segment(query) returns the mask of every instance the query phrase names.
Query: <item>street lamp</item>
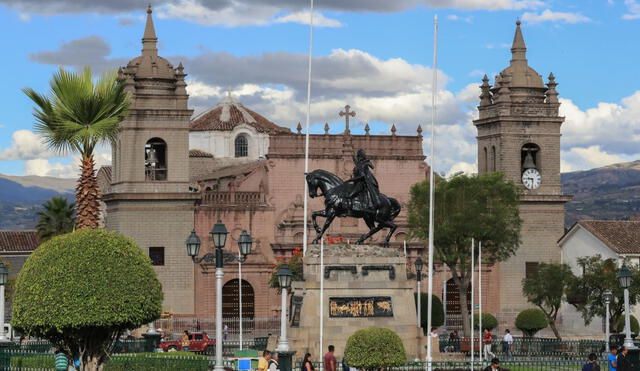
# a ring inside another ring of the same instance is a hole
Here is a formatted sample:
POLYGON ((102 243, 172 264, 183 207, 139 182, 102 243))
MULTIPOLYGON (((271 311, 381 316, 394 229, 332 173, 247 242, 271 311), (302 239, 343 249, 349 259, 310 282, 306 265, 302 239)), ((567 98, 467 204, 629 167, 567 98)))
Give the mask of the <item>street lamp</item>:
POLYGON ((281 287, 281 331, 280 338, 279 342, 277 346, 277 351, 282 352, 289 351, 289 345, 287 339, 286 323, 287 311, 286 301, 287 297, 287 289, 290 287, 293 275, 291 269, 286 265, 282 265, 279 269, 277 273, 280 289, 281 287))
POLYGON ((622 266, 618 271, 617 275, 620 285, 624 290, 625 321, 625 339, 623 345, 629 349, 636 348, 631 337, 630 320, 629 296, 629 292, 628 290, 631 285, 631 273, 627 267, 625 262, 622 266))
POLYGON ((423 264, 421 257, 418 257, 415 262, 416 275, 417 285, 417 324, 418 328, 421 328, 421 285, 423 264))
POLYGON ((224 224, 219 219, 210 232, 215 250, 215 255, 208 253, 201 258, 197 258, 200 246, 200 239, 196 233, 194 228, 186 240, 187 255, 191 257, 193 262, 197 264, 203 261, 208 262, 212 262, 215 258, 216 269, 215 273, 216 281, 216 357, 215 370, 220 371, 224 370, 222 359, 222 281, 224 276, 223 267, 223 254, 222 249, 225 245, 228 232, 224 224))
POLYGON ((605 304, 605 331, 606 351, 610 350, 609 349, 609 339, 610 335, 609 334, 610 330, 609 319, 609 306, 611 302, 613 295, 611 291, 612 290, 606 290, 603 294, 603 300, 605 304))
POLYGON ((0 261, 0 342, 7 342, 8 340, 6 336, 5 329, 5 286, 8 280, 8 270, 6 266, 0 261))

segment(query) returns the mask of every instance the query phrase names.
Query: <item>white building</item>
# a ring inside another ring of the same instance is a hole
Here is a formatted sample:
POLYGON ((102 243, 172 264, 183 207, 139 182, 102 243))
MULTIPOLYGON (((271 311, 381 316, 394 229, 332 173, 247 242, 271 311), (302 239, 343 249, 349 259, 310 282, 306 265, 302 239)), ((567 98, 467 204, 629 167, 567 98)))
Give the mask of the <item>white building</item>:
MULTIPOLYGON (((583 272, 577 262, 579 258, 583 257, 599 255, 604 259, 616 259, 620 266, 625 258, 633 264, 640 264, 640 221, 587 220, 583 220, 574 224, 558 242, 562 252, 562 262, 568 264, 575 275, 580 276, 583 272)), ((575 335, 593 335, 602 336, 603 320, 595 317, 590 326, 585 326, 582 318, 572 305, 565 304, 562 310, 561 317, 563 329, 575 335)), ((633 314, 640 319, 639 311, 635 309, 633 314)))

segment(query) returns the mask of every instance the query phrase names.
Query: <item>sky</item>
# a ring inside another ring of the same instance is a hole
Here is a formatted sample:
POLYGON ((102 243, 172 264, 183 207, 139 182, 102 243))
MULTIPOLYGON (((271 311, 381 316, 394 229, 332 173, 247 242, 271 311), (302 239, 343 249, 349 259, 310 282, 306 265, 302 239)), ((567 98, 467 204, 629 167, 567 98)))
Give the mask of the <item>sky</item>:
MULTIPOLYGON (((636 40, 640 30, 640 0, 315 0, 311 116, 312 132, 321 132, 326 121, 334 132, 342 132, 344 123, 337 114, 348 103, 356 113, 351 131, 361 133, 366 122, 372 127, 371 134, 388 134, 393 124, 401 135, 416 134, 417 125, 423 126, 425 155, 429 153, 433 75, 433 17, 439 16, 435 170, 447 173, 476 171, 476 130, 471 121, 477 116, 479 85, 484 74, 491 78, 508 66, 516 19, 521 19, 529 63, 546 81, 550 71, 555 74, 561 101, 561 114, 567 118, 562 127, 562 172, 581 170, 640 159, 640 49, 636 40)), ((229 90, 241 103, 282 126, 293 128, 306 120, 307 55, 309 44, 309 3, 305 0, 151 0, 160 54, 175 64, 184 63, 191 106, 197 113, 215 106, 229 90)), ((3 74, 0 95, 0 174, 74 177, 77 173, 77 156, 50 152, 33 129, 32 104, 22 91, 26 86, 47 93, 49 80, 58 67, 77 69, 89 64, 96 73, 122 66, 140 53, 147 1, 123 0, 0 0, 0 26, 3 74)), ((95 154, 98 166, 110 163, 110 150, 104 146, 95 154)))

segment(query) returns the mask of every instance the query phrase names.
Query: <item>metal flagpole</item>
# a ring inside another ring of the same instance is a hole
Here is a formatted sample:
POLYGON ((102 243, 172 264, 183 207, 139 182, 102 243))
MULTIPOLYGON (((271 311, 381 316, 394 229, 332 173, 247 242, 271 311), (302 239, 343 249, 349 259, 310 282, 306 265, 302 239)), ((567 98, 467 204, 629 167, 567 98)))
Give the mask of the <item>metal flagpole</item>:
MULTIPOLYGON (((471 371, 474 371, 474 354, 475 350, 474 345, 474 338, 475 334, 474 325, 475 324, 474 317, 474 307, 475 303, 474 296, 475 292, 474 287, 475 260, 474 241, 472 237, 471 246, 471 309, 471 337, 470 342, 471 340, 471 346, 470 350, 471 354, 471 371)), ((462 310, 466 310, 466 308, 462 308, 462 310)))
POLYGON ((319 310, 320 316, 319 342, 319 350, 318 359, 323 359, 323 337, 324 315, 324 254, 324 240, 325 239, 321 238, 320 249, 320 271, 317 273, 320 277, 320 306, 319 310))
POLYGON ((429 334, 427 345, 427 371, 431 371, 432 363, 432 338, 431 334, 432 320, 432 303, 433 281, 433 261, 434 239, 434 169, 435 163, 434 159, 436 110, 437 78, 437 45, 438 23, 437 14, 434 17, 434 49, 433 60, 432 97, 431 134, 430 157, 430 173, 429 180, 430 184, 429 205, 429 231, 428 262, 428 285, 427 296, 428 300, 427 305, 427 330, 429 334))
MULTIPOLYGON (((479 241, 478 266, 478 289, 479 295, 478 293, 479 307, 479 329, 480 339, 483 336, 482 317, 482 272, 481 274, 482 266, 482 243, 483 242, 479 241)), ((481 368, 483 364, 483 352, 481 352, 479 356, 480 360, 481 368)), ((482 342, 482 349, 486 345, 482 342)))
POLYGON ((310 108, 311 86, 312 55, 313 37, 313 8, 314 0, 310 0, 310 28, 309 41, 308 64, 308 73, 307 96, 306 128, 305 139, 305 152, 304 171, 305 175, 304 186, 304 194, 303 213, 304 217, 303 228, 303 256, 306 256, 308 233, 307 225, 308 221, 308 185, 306 181, 306 175, 309 170, 309 142, 310 120, 310 108))
MULTIPOLYGON (((240 324, 239 327, 240 333, 239 338, 240 344, 239 348, 242 352, 243 348, 243 323, 242 290, 242 272, 241 265, 242 267, 241 259, 238 259, 239 281, 239 320, 240 324)), ((239 257, 243 256, 240 253, 239 257)))

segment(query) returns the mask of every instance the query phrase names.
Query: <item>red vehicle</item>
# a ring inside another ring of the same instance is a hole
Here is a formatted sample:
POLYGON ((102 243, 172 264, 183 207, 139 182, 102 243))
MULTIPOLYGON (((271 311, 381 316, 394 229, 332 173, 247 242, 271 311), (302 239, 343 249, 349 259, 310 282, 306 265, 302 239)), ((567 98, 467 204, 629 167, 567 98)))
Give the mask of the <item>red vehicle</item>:
POLYGON ((187 350, 191 352, 197 352, 204 353, 210 355, 215 354, 215 340, 208 337, 206 332, 202 332, 198 331, 189 333, 189 344, 188 349, 183 349, 180 339, 173 340, 161 341, 159 346, 164 352, 173 351, 178 351, 187 350))

